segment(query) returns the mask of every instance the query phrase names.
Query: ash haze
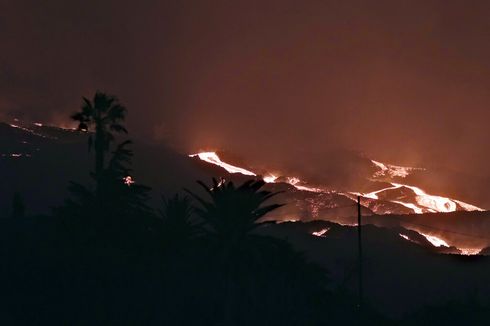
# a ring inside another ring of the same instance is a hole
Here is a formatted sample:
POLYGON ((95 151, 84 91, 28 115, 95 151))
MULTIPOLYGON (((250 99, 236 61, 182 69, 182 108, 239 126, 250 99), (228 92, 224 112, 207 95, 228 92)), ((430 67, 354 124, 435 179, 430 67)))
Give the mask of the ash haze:
POLYGON ((89 96, 96 88, 116 94, 129 109, 129 127, 133 135, 158 139, 174 146, 183 152, 194 152, 199 149, 227 149, 246 157, 258 157, 257 161, 278 161, 299 160, 292 154, 327 153, 330 148, 346 148, 362 151, 376 159, 406 164, 440 166, 487 176, 490 107, 490 1, 384 1, 140 1, 66 1, 62 0, 26 1, 3 0, 0 5, 0 116, 65 123, 68 115, 79 108, 81 95, 89 96))

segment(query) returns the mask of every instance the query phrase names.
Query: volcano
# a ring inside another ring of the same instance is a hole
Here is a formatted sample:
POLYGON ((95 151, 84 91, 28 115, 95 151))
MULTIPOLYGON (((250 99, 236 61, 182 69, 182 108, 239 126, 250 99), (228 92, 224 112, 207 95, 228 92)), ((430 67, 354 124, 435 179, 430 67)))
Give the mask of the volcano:
MULTIPOLYGON (((273 212, 267 219, 278 222, 324 220, 346 225, 355 225, 357 220, 357 198, 360 197, 363 222, 380 226, 399 227, 416 231, 432 244, 461 248, 467 252, 477 252, 481 249, 490 246, 490 240, 485 236, 490 229, 490 222, 486 211, 487 201, 467 190, 476 184, 480 187, 486 183, 485 179, 456 177, 450 191, 438 191, 442 184, 449 184, 452 176, 448 174, 441 180, 442 171, 421 167, 408 167, 385 163, 351 151, 336 151, 332 164, 316 176, 313 172, 306 173, 289 168, 270 166, 265 162, 259 166, 250 163, 233 153, 213 151, 184 154, 165 146, 136 139, 134 143, 134 174, 127 180, 152 186, 155 207, 161 194, 168 196, 185 188, 195 189, 196 180, 206 181, 213 177, 242 182, 251 178, 265 180, 267 189, 281 193, 273 200, 288 204, 273 212), (342 183, 344 175, 356 176, 345 179, 342 183)), ((74 130, 44 125, 40 123, 25 123, 14 121, 10 123, 0 123, 0 164, 1 190, 0 209, 8 214, 14 192, 20 192, 25 199, 28 211, 35 214, 48 212, 51 208, 60 204, 59 200, 67 196, 66 187, 69 181, 90 182, 89 173, 92 164, 87 147, 87 133, 74 130)))
MULTIPOLYGON (((202 152, 188 156, 192 158, 197 158, 209 164, 217 166, 225 170, 232 175, 241 175, 259 178, 270 184, 287 184, 299 191, 343 196, 354 202, 359 195, 364 206, 376 214, 407 214, 414 213, 418 214, 427 213, 463 211, 483 211, 483 208, 459 200, 438 195, 430 194, 413 184, 403 184, 404 180, 413 174, 420 173, 431 174, 425 168, 405 167, 386 164, 360 156, 356 158, 361 165, 358 170, 367 172, 359 177, 363 184, 361 189, 377 189, 367 192, 349 188, 352 185, 346 184, 342 185, 322 184, 312 178, 304 182, 301 177, 284 175, 261 170, 253 172, 253 168, 245 167, 240 167, 233 163, 226 162, 221 158, 219 153, 213 152, 202 152)), ((332 203, 328 208, 336 208, 340 205, 332 203)), ((333 201, 340 200, 335 196, 331 196, 333 201)), ((318 218, 318 210, 316 210, 314 218, 318 218)), ((321 200, 326 200, 324 195, 321 200)))

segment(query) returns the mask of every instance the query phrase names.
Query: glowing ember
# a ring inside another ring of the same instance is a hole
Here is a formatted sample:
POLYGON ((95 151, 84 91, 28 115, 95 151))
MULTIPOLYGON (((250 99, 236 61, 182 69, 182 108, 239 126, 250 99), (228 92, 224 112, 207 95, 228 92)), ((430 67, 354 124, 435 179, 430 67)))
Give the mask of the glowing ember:
POLYGON ((36 122, 32 124, 36 125, 35 126, 41 127, 44 125, 42 123, 36 122))
POLYGON ((198 157, 202 160, 209 163, 220 166, 230 173, 240 173, 246 175, 252 176, 256 176, 256 174, 252 172, 242 168, 234 166, 230 164, 223 162, 215 152, 203 152, 201 153, 189 155, 191 157, 198 157))
POLYGON ((125 183, 128 187, 135 183, 135 182, 131 176, 127 176, 123 178, 124 185, 125 183))
POLYGON ((323 229, 322 229, 318 231, 312 232, 312 236, 313 235, 317 237, 325 237, 325 234, 331 229, 328 227, 323 229))
POLYGON ((417 231, 420 234, 426 238, 430 243, 436 247, 440 247, 442 246, 446 247, 450 247, 448 243, 442 239, 432 235, 421 233, 423 232, 417 231))
MULTIPOLYGON (((226 182, 227 181, 223 178, 221 178, 216 186, 217 189, 218 188, 219 188, 225 184, 226 182)), ((214 190, 216 188, 214 187, 210 188, 210 190, 214 190)))

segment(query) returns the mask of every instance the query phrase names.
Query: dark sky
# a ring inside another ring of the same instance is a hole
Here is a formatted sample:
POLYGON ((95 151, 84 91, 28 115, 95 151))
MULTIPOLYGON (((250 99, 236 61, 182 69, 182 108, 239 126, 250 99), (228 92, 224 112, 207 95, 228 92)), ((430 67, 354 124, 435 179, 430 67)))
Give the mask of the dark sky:
POLYGON ((413 0, 341 1, 252 1, 248 0, 196 1, 46 0, 42 1, 0 0, 0 115, 63 123, 66 116, 80 106, 80 98, 98 89, 118 95, 130 112, 128 124, 134 135, 156 137, 186 152, 202 148, 225 148, 246 156, 259 156, 265 160, 291 159, 290 153, 312 152, 325 153, 331 147, 358 149, 378 159, 403 163, 439 165, 457 169, 468 167, 486 176, 490 155, 490 1, 413 0))

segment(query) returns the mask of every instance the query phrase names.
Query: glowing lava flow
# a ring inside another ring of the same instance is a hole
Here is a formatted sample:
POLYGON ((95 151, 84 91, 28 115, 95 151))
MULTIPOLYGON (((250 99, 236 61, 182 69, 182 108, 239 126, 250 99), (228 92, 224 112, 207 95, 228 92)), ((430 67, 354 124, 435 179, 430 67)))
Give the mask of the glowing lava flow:
POLYGON ((277 176, 273 175, 268 175, 263 178, 264 182, 269 183, 275 183, 275 182, 278 178, 277 176))
MULTIPOLYGON (((416 203, 405 202, 398 200, 392 200, 391 202, 402 205, 413 210, 415 214, 420 214, 428 212, 451 212, 456 211, 459 207, 468 211, 474 211, 476 210, 483 211, 483 209, 470 204, 444 197, 428 194, 420 188, 413 186, 396 183, 391 183, 392 187, 386 188, 366 194, 362 194, 365 198, 378 199, 378 193, 403 187, 412 190, 415 195, 416 203)), ((385 177, 396 178, 394 177, 404 178, 411 174, 413 171, 424 170, 423 168, 405 167, 382 163, 374 160, 370 160, 379 170, 373 174, 373 178, 385 177)))
POLYGON ((323 190, 319 188, 310 187, 298 185, 302 181, 298 178, 294 177, 288 177, 287 180, 287 182, 296 188, 296 189, 301 190, 313 192, 322 192, 323 190))
POLYGON ((454 202, 455 202, 465 209, 465 210, 470 211, 484 211, 484 209, 478 207, 464 202, 462 202, 458 200, 454 200, 454 202))
POLYGON ((399 233, 399 236, 406 240, 411 241, 407 235, 399 233))
POLYGON ((375 199, 380 199, 378 194, 386 191, 398 189, 404 187, 410 189, 415 195, 416 203, 405 202, 398 200, 391 200, 391 202, 402 205, 413 210, 415 214, 420 214, 428 212, 452 212, 457 211, 458 205, 464 209, 470 211, 478 210, 479 211, 484 211, 481 208, 456 200, 440 196, 428 194, 420 188, 413 186, 396 183, 391 183, 392 187, 388 187, 365 194, 353 193, 351 194, 360 195, 366 198, 375 199))
POLYGON ((318 231, 312 232, 312 236, 313 235, 317 237, 325 237, 325 234, 331 229, 328 227, 323 229, 322 229, 318 231))
POLYGON ((457 205, 454 201, 448 198, 439 196, 431 195, 428 194, 421 189, 413 186, 404 185, 393 183, 391 183, 395 186, 400 187, 405 187, 410 189, 417 195, 416 200, 419 205, 427 208, 434 211, 439 212, 451 212, 456 211, 457 205))
POLYGON ((432 235, 421 233, 423 232, 417 231, 420 234, 426 238, 430 243, 436 247, 440 247, 442 246, 446 247, 450 247, 448 243, 442 239, 432 235))
MULTIPOLYGON (((435 195, 431 195, 419 188, 414 186, 396 183, 391 183, 392 186, 368 193, 361 193, 351 192, 350 194, 376 200, 380 199, 378 195, 383 192, 399 189, 403 187, 412 191, 415 198, 415 202, 410 202, 404 201, 398 198, 394 199, 382 199, 408 208, 417 214, 421 214, 431 212, 453 212, 460 208, 468 211, 472 211, 476 210, 483 211, 483 209, 470 204, 444 197, 435 195)), ((203 152, 189 155, 191 157, 197 157, 202 160, 211 164, 216 165, 224 169, 230 173, 238 173, 250 176, 258 176, 255 172, 224 162, 215 152, 203 152)), ((388 165, 375 161, 371 161, 380 169, 380 173, 387 174, 393 177, 406 177, 412 170, 424 170, 420 168, 413 168, 388 165)), ((293 186, 298 190, 319 193, 326 191, 321 188, 312 187, 306 186, 298 177, 286 177, 286 182, 293 186)), ((280 180, 278 176, 268 173, 262 179, 268 183, 274 183, 280 180)))
MULTIPOLYGON (((257 174, 251 171, 223 162, 215 152, 200 152, 202 153, 192 154, 188 157, 197 157, 202 160, 211 164, 217 165, 224 169, 230 173, 239 173, 244 175, 253 176, 257 176, 257 174)), ((296 189, 305 191, 314 192, 323 192, 323 190, 319 188, 309 187, 302 185, 300 185, 301 181, 299 178, 293 177, 287 177, 287 183, 295 187, 296 189)), ((268 174, 262 179, 267 183, 274 183, 277 181, 278 177, 272 174, 268 174)))
POLYGON ((472 255, 476 255, 480 254, 480 253, 482 249, 480 248, 458 248, 461 252, 462 255, 470 256, 472 255))
POLYGON ((217 165, 223 168, 227 171, 231 173, 240 173, 246 175, 252 176, 256 176, 256 174, 252 172, 242 168, 234 166, 230 164, 223 162, 215 152, 202 152, 196 154, 188 155, 191 157, 199 157, 199 159, 212 164, 217 165))
POLYGON ((424 212, 424 210, 423 209, 419 207, 414 204, 410 203, 406 203, 399 201, 393 201, 391 202, 396 203, 406 207, 413 210, 415 214, 423 214, 424 212))
POLYGON ((374 199, 379 199, 378 194, 379 193, 389 190, 391 190, 396 189, 401 187, 401 185, 393 185, 395 186, 385 188, 369 193, 364 193, 366 194, 360 193, 352 193, 356 195, 360 195, 367 198, 374 199))
POLYGON ((57 139, 56 137, 51 137, 38 133, 31 129, 26 128, 15 124, 10 124, 9 123, 10 127, 22 130, 31 134, 42 138, 57 139))
POLYGON ((391 177, 399 177, 404 178, 411 174, 412 171, 417 170, 424 170, 423 168, 403 167, 389 164, 385 164, 374 160, 371 160, 372 163, 380 169, 380 170, 375 173, 373 177, 382 177, 387 175, 391 177))
MULTIPOLYGON (((448 243, 442 239, 435 236, 430 235, 422 233, 419 231, 415 231, 418 233, 423 236, 434 246, 439 248, 441 247, 445 247, 449 248, 450 247, 448 243)), ((477 255, 481 252, 482 248, 457 248, 460 252, 461 255, 469 256, 473 255, 477 255)), ((404 239, 408 241, 417 243, 409 238, 407 235, 400 233, 399 232, 399 236, 404 239)))

